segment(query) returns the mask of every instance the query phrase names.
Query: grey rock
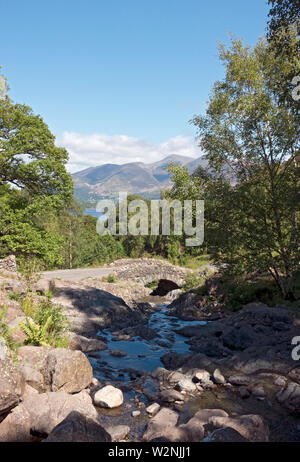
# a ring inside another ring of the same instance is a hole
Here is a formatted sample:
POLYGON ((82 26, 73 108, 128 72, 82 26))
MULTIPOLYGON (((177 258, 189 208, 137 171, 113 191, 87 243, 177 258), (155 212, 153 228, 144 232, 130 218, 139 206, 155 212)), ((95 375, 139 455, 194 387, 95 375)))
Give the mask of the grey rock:
POLYGON ((241 435, 239 432, 234 429, 230 427, 226 427, 213 431, 208 437, 204 438, 202 442, 249 442, 249 440, 241 435))
POLYGON ((44 442, 111 442, 112 440, 111 435, 100 424, 97 420, 88 417, 76 411, 73 411, 61 422, 54 428, 44 442))
POLYGON ((11 360, 8 359, 4 360, 0 360, 0 416, 7 414, 10 410, 18 404, 24 392, 25 384, 25 380, 21 372, 17 366, 11 360))
POLYGON ((251 378, 250 378, 246 376, 234 375, 235 376, 230 376, 227 381, 233 385, 247 385, 251 382, 251 378))
POLYGON ((47 435, 73 411, 77 411, 82 414, 93 419, 97 419, 98 414, 92 403, 90 396, 84 392, 72 395, 62 392, 47 392, 49 393, 36 394, 25 397, 24 401, 15 408, 0 424, 0 435, 4 435, 5 441, 13 441, 17 438, 18 441, 30 441, 31 437, 30 432, 36 433, 42 435, 47 435))
POLYGON ((245 438, 251 441, 264 442, 269 441, 269 429, 267 425, 261 416, 255 415, 243 415, 234 418, 228 417, 212 417, 209 422, 215 429, 219 428, 230 427, 237 431, 239 433, 245 438))
POLYGON ((162 390, 164 391, 160 392, 159 397, 162 401, 172 403, 170 402, 180 401, 178 402, 184 401, 184 396, 178 391, 172 389, 170 390, 162 390))
POLYGON ((110 354, 113 356, 118 357, 123 357, 127 356, 127 353, 126 353, 121 350, 110 350, 110 354))
POLYGON ((0 423, 0 442, 26 442, 31 440, 30 432, 31 426, 31 421, 29 412, 22 406, 19 405, 13 409, 11 413, 0 423))
POLYGON ((122 440, 124 440, 130 431, 130 427, 126 425, 118 425, 114 426, 109 426, 105 428, 108 433, 110 434, 112 443, 113 442, 118 442, 122 440))
POLYGON ((152 418, 148 424, 146 431, 143 436, 143 441, 150 441, 156 438, 166 437, 167 439, 173 434, 174 436, 174 429, 178 421, 179 417, 177 413, 167 408, 161 408, 161 410, 152 418))
POLYGON ((48 354, 45 367, 45 381, 51 391, 64 391, 70 393, 74 393, 79 392, 87 387, 91 383, 93 376, 91 364, 86 357, 81 351, 74 351, 61 348, 56 348, 48 354))

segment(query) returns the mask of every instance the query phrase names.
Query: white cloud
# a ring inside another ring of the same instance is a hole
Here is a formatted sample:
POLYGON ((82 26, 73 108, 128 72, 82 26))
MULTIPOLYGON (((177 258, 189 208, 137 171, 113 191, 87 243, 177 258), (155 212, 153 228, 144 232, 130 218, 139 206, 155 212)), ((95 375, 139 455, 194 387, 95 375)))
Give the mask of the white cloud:
POLYGON ((141 139, 124 135, 116 135, 94 134, 89 135, 71 132, 63 132, 63 134, 57 138, 56 144, 66 148, 69 153, 69 157, 68 170, 72 173, 83 169, 108 163, 121 164, 129 162, 142 162, 149 163, 157 161, 171 154, 176 154, 195 158, 201 155, 200 148, 196 146, 194 139, 186 136, 177 136, 169 139, 161 144, 155 145, 141 139))

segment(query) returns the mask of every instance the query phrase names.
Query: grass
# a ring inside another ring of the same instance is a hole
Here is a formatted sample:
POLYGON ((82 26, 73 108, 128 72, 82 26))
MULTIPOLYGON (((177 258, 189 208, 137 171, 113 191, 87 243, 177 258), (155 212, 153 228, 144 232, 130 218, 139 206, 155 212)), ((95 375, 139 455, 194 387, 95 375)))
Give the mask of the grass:
POLYGON ((102 278, 102 282, 115 283, 117 282, 116 276, 112 273, 107 276, 103 276, 102 278))
POLYGON ((196 257, 190 256, 185 255, 179 258, 178 263, 180 266, 192 269, 199 269, 200 267, 212 264, 211 258, 208 254, 204 254, 196 257))
POLYGON ((158 282, 160 281, 157 280, 155 280, 146 284, 145 285, 146 288, 154 289, 158 286, 158 282))
POLYGON ((22 295, 21 292, 17 291, 16 292, 12 292, 8 294, 8 296, 11 300, 15 301, 19 301, 20 300, 22 295))
POLYGON ((213 275, 213 271, 206 271, 198 272, 200 271, 195 271, 187 274, 185 281, 185 282, 182 287, 183 291, 188 291, 194 289, 198 289, 198 291, 200 294, 203 289, 205 282, 205 281, 213 275))

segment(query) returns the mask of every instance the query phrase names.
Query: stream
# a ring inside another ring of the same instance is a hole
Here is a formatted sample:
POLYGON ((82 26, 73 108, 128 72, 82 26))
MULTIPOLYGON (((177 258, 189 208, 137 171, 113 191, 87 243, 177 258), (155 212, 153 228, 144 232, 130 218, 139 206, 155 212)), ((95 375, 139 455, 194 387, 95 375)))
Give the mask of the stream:
MULTIPOLYGON (((98 336, 107 343, 107 350, 94 352, 88 356, 93 368, 94 377, 98 379, 102 385, 111 384, 123 390, 124 400, 123 405, 113 409, 107 409, 98 407, 99 419, 104 426, 124 425, 131 427, 128 435, 129 441, 141 441, 142 436, 148 425, 149 418, 145 409, 162 388, 159 382, 151 377, 150 372, 159 367, 164 367, 160 358, 170 351, 183 354, 190 354, 188 339, 174 331, 186 326, 205 325, 207 321, 184 321, 172 316, 167 315, 167 305, 162 302, 154 304, 157 309, 150 317, 147 326, 156 331, 157 335, 149 341, 138 336, 133 336, 128 340, 117 340, 117 333, 107 329, 100 331, 98 336), (126 355, 121 357, 112 355, 111 351, 120 350, 126 355), (139 417, 133 417, 133 411, 139 411, 139 417)), ((270 441, 299 441, 299 420, 290 414, 275 400, 266 399, 258 400, 252 395, 245 400, 234 390, 218 387, 187 398, 183 403, 175 408, 179 415, 179 424, 185 423, 200 409, 223 409, 233 417, 239 415, 259 414, 264 417, 270 428, 270 441)), ((265 377, 263 386, 267 389, 273 385, 272 378, 265 377)))
POLYGON ((142 372, 150 372, 159 367, 164 367, 160 359, 163 355, 171 351, 186 354, 190 353, 189 346, 186 342, 188 339, 176 333, 175 330, 188 325, 204 325, 207 321, 184 321, 166 314, 167 305, 161 304, 155 305, 160 309, 151 315, 147 326, 156 331, 157 335, 152 340, 147 340, 140 337, 132 337, 131 341, 125 340, 114 340, 115 336, 111 333, 110 329, 106 329, 99 333, 106 343, 109 349, 96 353, 100 358, 88 357, 94 369, 94 375, 100 382, 109 380, 113 382, 129 382, 132 375, 133 371, 142 372), (118 357, 114 356, 109 352, 115 350, 120 350, 127 355, 123 357, 118 357))

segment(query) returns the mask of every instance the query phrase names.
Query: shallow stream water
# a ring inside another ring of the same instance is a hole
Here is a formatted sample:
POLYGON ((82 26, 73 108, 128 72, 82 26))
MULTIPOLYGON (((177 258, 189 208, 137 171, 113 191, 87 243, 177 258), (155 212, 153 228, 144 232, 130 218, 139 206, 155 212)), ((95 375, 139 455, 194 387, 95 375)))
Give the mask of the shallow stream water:
POLYGON ((166 313, 167 305, 159 304, 159 310, 152 314, 147 325, 157 332, 157 336, 150 340, 143 339, 139 337, 132 337, 131 341, 125 340, 113 340, 114 337, 109 329, 101 330, 101 337, 105 339, 109 349, 99 352, 99 358, 89 358, 93 367, 95 377, 101 381, 105 380, 118 381, 128 381, 130 377, 128 369, 142 372, 150 372, 159 367, 164 367, 160 359, 163 355, 171 351, 186 354, 190 352, 188 343, 186 343, 187 339, 174 331, 188 325, 205 325, 206 321, 183 321, 175 317, 168 316, 166 313), (114 356, 109 352, 113 350, 120 350, 127 355, 123 357, 118 357, 114 356))
MULTIPOLYGON (((156 305, 159 309, 150 316, 148 326, 157 332, 157 336, 150 340, 143 339, 139 337, 132 337, 131 341, 123 340, 113 340, 117 339, 108 328, 98 334, 106 341, 108 349, 97 353, 99 358, 88 356, 94 371, 94 375, 103 384, 110 383, 124 390, 124 402, 122 406, 114 409, 98 408, 100 422, 104 425, 130 425, 130 432, 127 438, 131 441, 140 441, 149 421, 145 407, 149 404, 147 394, 153 396, 158 392, 159 383, 151 377, 149 373, 158 367, 163 367, 161 357, 171 351, 183 354, 190 353, 188 340, 174 331, 182 327, 196 325, 205 325, 206 321, 185 321, 166 315, 167 305, 161 303, 156 305), (123 357, 116 357, 110 353, 114 350, 120 350, 127 354, 123 357), (139 410, 141 414, 137 418, 132 416, 132 410, 139 410), (139 377, 143 376, 140 383, 139 377)), ((237 393, 219 386, 215 389, 205 391, 187 399, 177 411, 179 412, 179 423, 185 423, 200 409, 222 409, 226 411, 232 416, 250 414, 258 414, 265 418, 270 430, 270 441, 300 441, 300 427, 298 419, 290 415, 273 399, 258 400, 252 396, 245 400, 239 397, 237 393)), ((266 389, 273 384, 266 378, 263 385, 266 389)))

